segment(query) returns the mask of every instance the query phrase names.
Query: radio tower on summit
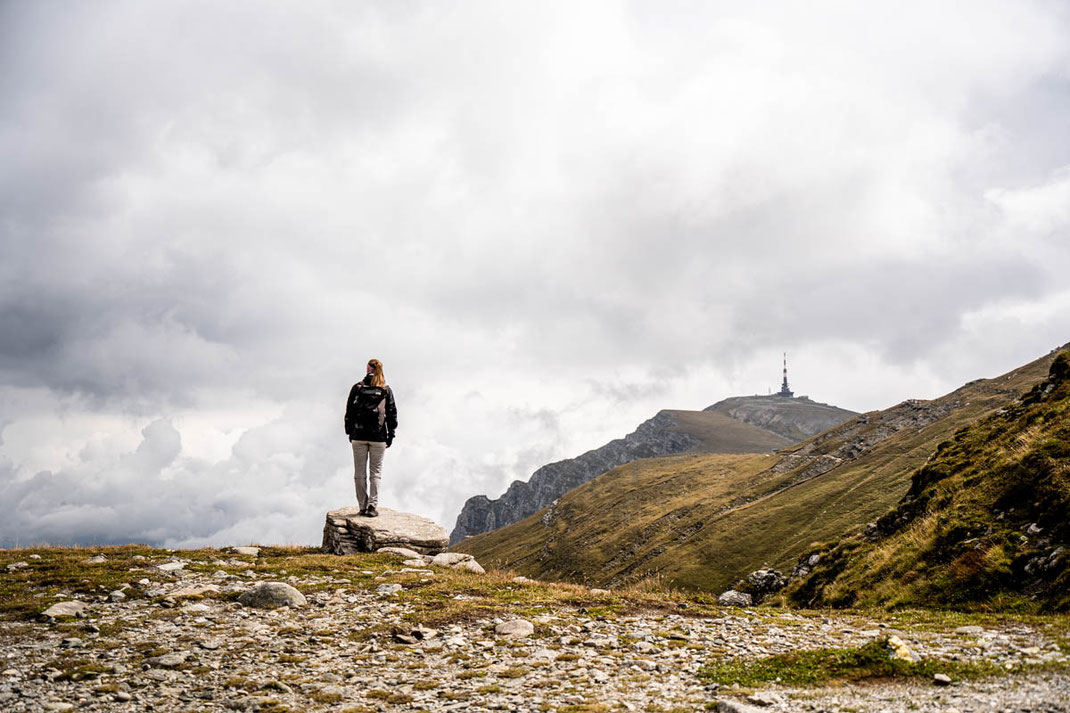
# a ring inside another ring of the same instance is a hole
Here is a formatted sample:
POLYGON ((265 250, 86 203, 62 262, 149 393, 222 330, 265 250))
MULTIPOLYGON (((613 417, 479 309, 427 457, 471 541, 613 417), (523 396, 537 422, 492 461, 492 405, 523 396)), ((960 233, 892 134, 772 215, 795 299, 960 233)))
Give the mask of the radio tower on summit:
POLYGON ((782 397, 786 397, 790 398, 793 397, 793 393, 789 388, 787 375, 786 358, 786 351, 783 355, 783 379, 781 388, 777 395, 782 397))

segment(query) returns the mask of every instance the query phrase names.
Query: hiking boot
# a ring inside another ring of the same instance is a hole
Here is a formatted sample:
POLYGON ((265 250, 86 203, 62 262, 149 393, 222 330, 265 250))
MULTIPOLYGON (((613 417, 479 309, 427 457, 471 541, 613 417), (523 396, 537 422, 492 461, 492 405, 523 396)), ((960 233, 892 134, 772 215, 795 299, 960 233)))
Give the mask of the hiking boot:
POLYGON ((367 516, 368 512, 366 508, 361 508, 359 512, 359 516, 367 516))
POLYGON ((378 513, 375 506, 368 506, 364 514, 368 517, 377 517, 378 513))

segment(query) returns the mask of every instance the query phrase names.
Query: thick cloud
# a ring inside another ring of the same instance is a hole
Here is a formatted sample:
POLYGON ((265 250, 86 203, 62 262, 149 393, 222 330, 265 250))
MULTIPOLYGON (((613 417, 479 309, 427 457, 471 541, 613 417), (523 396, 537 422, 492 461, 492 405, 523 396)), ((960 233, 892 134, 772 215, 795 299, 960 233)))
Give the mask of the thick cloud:
POLYGON ((352 498, 340 410, 344 395, 371 355, 384 360, 402 410, 398 444, 388 453, 384 503, 429 514, 448 525, 469 494, 496 494, 550 459, 571 456, 622 434, 662 407, 700 408, 724 397, 777 385, 780 351, 790 351, 793 386, 812 397, 856 409, 882 408, 909 396, 932 397, 970 379, 1012 368, 1070 338, 1068 268, 1070 140, 1063 129, 1070 100, 1070 14, 1056 2, 896 3, 569 3, 311 3, 110 2, 81 7, 29 0, 0 4, 0 427, 0 543, 144 540, 181 544, 317 540, 322 511, 352 498))

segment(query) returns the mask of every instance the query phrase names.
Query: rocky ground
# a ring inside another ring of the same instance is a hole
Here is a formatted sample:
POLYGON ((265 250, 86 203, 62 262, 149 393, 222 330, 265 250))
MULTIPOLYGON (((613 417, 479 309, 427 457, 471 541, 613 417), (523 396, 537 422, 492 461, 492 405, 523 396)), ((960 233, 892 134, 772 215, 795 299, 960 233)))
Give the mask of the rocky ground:
POLYGON ((424 559, 388 554, 332 557, 301 550, 167 552, 123 547, 92 559, 94 551, 49 549, 6 552, 0 560, 0 710, 13 713, 68 710, 195 711, 408 711, 413 710, 628 711, 766 710, 777 711, 1070 711, 1070 642, 1066 618, 972 617, 931 614, 840 614, 718 607, 705 599, 664 593, 615 593, 527 581, 507 575, 428 566, 424 559), (738 671, 757 670, 759 662, 780 660, 786 681, 799 672, 776 654, 862 647, 873 641, 885 642, 889 655, 925 662, 924 676, 845 683, 825 680, 809 687, 775 682, 745 687, 729 682, 732 674, 707 668, 747 661, 738 671), (246 594, 261 582, 285 582, 293 606, 262 608, 246 594), (76 602, 65 612, 49 608, 57 602, 76 602))

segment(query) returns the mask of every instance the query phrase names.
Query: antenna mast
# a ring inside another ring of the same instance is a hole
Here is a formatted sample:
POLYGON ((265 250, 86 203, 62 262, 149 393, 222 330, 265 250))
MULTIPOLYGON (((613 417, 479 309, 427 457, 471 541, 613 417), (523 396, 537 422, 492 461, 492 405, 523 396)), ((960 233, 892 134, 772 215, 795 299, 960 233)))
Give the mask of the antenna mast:
POLYGON ((793 393, 789 387, 787 375, 786 356, 786 351, 783 354, 783 379, 781 388, 777 395, 790 398, 793 397, 793 393))

